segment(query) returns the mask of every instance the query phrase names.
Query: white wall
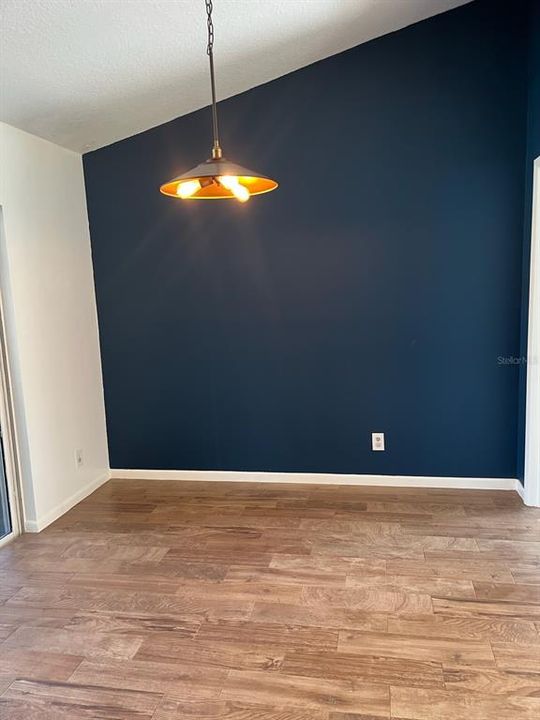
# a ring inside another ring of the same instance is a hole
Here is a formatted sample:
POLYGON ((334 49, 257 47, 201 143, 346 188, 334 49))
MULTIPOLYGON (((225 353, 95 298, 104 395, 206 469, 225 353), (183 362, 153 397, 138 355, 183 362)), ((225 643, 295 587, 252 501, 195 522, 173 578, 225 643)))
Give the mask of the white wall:
POLYGON ((108 475, 108 456, 96 310, 89 234, 81 156, 0 122, 0 201, 3 219, 3 229, 0 244, 0 285, 3 296, 9 360, 12 377, 21 469, 25 525, 27 530, 41 529, 104 481, 108 475), (84 465, 78 470, 74 454, 79 447, 84 451, 84 465))

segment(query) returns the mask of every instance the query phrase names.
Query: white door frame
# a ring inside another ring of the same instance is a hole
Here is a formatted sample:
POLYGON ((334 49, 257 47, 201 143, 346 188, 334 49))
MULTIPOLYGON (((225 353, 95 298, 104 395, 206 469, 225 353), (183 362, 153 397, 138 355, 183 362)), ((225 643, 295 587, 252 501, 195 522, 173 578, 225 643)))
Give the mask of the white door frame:
POLYGON ((533 192, 531 238, 529 308, 527 363, 526 420, 524 487, 524 501, 527 505, 540 506, 540 156, 534 161, 533 172, 533 192))
MULTIPOLYGON (((8 351, 6 343, 7 336, 6 331, 4 308, 2 300, 2 288, 0 285, 0 423, 2 430, 3 449, 8 498, 11 518, 11 532, 0 540, 0 547, 17 537, 22 531, 23 524, 22 499, 20 490, 21 486, 20 482, 21 476, 13 400, 11 391, 12 387, 8 351)), ((3 223, 2 209, 0 205, 0 223, 3 223)), ((0 233, 4 232, 3 225, 0 229, 0 233)))

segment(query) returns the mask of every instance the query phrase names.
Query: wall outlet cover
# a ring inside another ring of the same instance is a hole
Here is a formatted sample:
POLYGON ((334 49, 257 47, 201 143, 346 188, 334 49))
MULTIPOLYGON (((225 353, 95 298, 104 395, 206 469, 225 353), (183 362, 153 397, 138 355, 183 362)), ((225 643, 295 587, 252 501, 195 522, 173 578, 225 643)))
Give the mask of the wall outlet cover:
POLYGON ((378 432, 372 432, 372 451, 385 451, 385 440, 384 433, 378 432))

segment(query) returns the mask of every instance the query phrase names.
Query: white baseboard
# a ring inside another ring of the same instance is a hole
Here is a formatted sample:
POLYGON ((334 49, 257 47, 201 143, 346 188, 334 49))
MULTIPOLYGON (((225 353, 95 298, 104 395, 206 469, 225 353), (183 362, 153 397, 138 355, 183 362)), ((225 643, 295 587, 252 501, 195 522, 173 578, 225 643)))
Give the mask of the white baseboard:
POLYGON ((45 515, 35 520, 24 520, 24 531, 30 533, 38 533, 52 523, 99 487, 109 480, 110 473, 106 473, 99 476, 75 493, 65 501, 59 504, 45 515))
POLYGON ((111 469, 110 474, 111 479, 199 481, 270 483, 320 484, 341 485, 368 486, 449 488, 460 489, 511 490, 519 492, 523 489, 520 482, 513 478, 479 478, 457 477, 417 476, 347 474, 315 473, 210 471, 170 470, 118 469, 111 469))

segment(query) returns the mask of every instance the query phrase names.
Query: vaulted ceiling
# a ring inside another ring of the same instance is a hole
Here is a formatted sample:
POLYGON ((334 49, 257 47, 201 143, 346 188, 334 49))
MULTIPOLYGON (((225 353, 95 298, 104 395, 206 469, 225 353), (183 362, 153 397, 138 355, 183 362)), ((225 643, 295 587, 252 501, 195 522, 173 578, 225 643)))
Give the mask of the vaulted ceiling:
MULTIPOLYGON (((209 104, 206 47, 206 22, 204 0, 1 0, 1 29, 0 120, 79 152, 104 146, 209 104)), ((232 96, 323 58, 467 2, 469 0, 214 0, 215 50, 219 99, 232 96)))

